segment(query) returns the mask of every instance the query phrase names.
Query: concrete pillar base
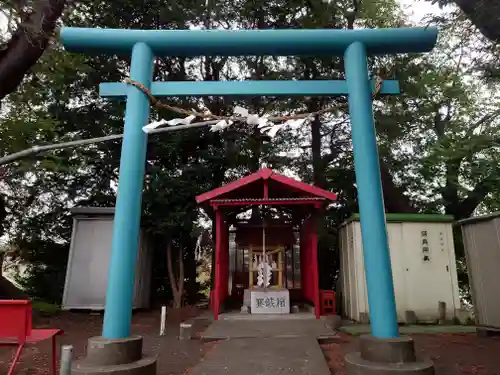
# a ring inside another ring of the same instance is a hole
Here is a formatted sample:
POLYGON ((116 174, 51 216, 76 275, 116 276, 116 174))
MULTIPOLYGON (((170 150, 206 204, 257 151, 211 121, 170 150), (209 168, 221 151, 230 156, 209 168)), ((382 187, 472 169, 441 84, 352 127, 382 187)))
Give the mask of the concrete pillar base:
POLYGON ((151 357, 143 356, 142 351, 142 337, 138 336, 133 336, 128 338, 111 340, 100 337, 93 337, 88 340, 87 353, 86 357, 73 363, 71 371, 71 375, 102 375, 106 374, 121 375, 156 375, 156 357, 151 357))
POLYGON ((190 340, 191 338, 191 336, 192 324, 186 323, 181 323, 180 326, 179 340, 190 340))
POLYGON ((413 340, 409 337, 405 336, 389 339, 380 339, 367 335, 360 337, 361 351, 349 354, 345 356, 347 375, 387 375, 391 374, 404 375, 412 375, 416 374, 423 375, 434 375, 434 364, 429 360, 417 360, 415 355, 414 344, 413 340))

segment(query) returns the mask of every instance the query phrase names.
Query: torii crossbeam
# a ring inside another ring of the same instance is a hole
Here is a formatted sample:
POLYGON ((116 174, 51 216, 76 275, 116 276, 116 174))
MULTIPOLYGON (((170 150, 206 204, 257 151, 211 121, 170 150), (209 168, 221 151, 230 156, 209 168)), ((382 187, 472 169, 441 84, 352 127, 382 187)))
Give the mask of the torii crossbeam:
MULTIPOLYGON (((134 30, 118 29, 62 28, 60 37, 67 51, 98 54, 131 54, 130 79, 140 83, 150 90, 154 96, 193 96, 214 95, 249 96, 264 95, 281 96, 286 95, 321 96, 348 95, 361 224, 372 335, 380 339, 396 338, 399 334, 390 261, 371 96, 372 87, 367 66, 367 55, 379 55, 428 52, 434 47, 437 37, 436 28, 414 28, 339 30, 330 29, 256 30, 134 30), (346 81, 250 81, 228 82, 151 82, 155 56, 204 56, 272 55, 277 56, 299 55, 304 56, 344 56, 346 81)), ((130 336, 134 275, 141 211, 141 199, 146 151, 147 136, 141 128, 148 123, 150 105, 147 96, 136 87, 122 83, 101 83, 100 91, 101 96, 127 99, 111 258, 103 330, 103 337, 107 339, 123 339, 130 336)), ((399 90, 397 81, 384 81, 381 90, 381 94, 398 94, 399 90)))

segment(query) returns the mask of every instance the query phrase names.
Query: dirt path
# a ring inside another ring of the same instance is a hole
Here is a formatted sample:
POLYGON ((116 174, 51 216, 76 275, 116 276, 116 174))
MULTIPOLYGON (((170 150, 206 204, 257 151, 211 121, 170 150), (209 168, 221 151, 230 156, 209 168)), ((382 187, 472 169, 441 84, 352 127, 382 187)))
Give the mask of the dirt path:
MULTIPOLYGON (((500 363, 499 359, 500 347, 500 337, 481 338, 473 334, 412 334, 418 356, 430 358, 434 362, 437 374, 442 375, 500 375, 500 363)), ((345 375, 345 370, 343 356, 350 352, 356 351, 358 346, 358 338, 341 333, 338 341, 332 344, 322 345, 332 375, 345 375)))
MULTIPOLYGON (((160 315, 158 311, 134 314, 132 332, 144 336, 144 352, 158 355, 158 375, 193 375, 194 367, 202 361, 209 352, 206 360, 217 354, 217 348, 221 345, 230 345, 231 340, 204 344, 201 340, 177 341, 178 327, 179 323, 199 314, 201 312, 194 309, 186 309, 175 314, 170 312, 167 325, 167 336, 158 337, 160 315)), ((473 334, 414 334, 414 338, 418 355, 428 357, 435 362, 437 375, 500 375, 500 337, 480 338, 473 334)), ((79 313, 63 313, 58 316, 36 320, 34 326, 38 328, 49 327, 62 328, 66 334, 59 339, 59 344, 71 344, 74 348, 75 359, 84 355, 88 337, 99 335, 102 327, 102 316, 97 316, 79 313)), ((16 371, 17 375, 33 375, 50 374, 50 341, 39 345, 27 347, 24 351, 16 371)), ((335 343, 322 346, 332 375, 344 375, 345 371, 343 360, 345 354, 357 350, 358 338, 341 333, 335 343)), ((0 347, 0 374, 6 373, 12 357, 12 350, 0 347)), ((196 320, 195 328, 198 333, 204 330, 209 325, 205 319, 196 320)), ((286 366, 286 360, 282 359, 279 366, 286 366)))
MULTIPOLYGON (((132 332, 143 336, 144 342, 144 352, 158 354, 158 375, 182 375, 191 367, 198 363, 214 344, 204 344, 199 340, 181 341, 177 339, 179 328, 179 323, 199 314, 200 312, 194 309, 184 309, 176 313, 170 312, 167 323, 167 335, 163 337, 158 336, 160 324, 160 312, 143 312, 135 314, 133 318, 132 332)), ((85 356, 85 349, 88 337, 100 335, 102 327, 102 316, 83 313, 73 313, 65 312, 50 318, 39 318, 33 323, 36 328, 50 327, 61 328, 66 334, 57 340, 60 345, 69 344, 73 345, 74 359, 85 356)), ((29 346, 23 350, 20 363, 16 366, 15 374, 22 375, 33 375, 50 374, 50 357, 51 349, 50 340, 35 346, 29 346)), ((13 355, 13 350, 6 348, 0 348, 0 374, 6 374, 13 355)), ((195 327, 198 332, 204 330, 208 324, 205 320, 198 320, 195 327)))

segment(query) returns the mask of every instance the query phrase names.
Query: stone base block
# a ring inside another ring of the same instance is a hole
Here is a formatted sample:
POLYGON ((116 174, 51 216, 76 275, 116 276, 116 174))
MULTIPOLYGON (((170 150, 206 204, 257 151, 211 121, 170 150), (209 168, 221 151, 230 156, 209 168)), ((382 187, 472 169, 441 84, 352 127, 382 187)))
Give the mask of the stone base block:
POLYGON ((418 322, 417 316, 414 310, 406 310, 405 313, 405 323, 408 324, 417 324, 418 322))
POLYGON ((192 324, 186 323, 181 323, 180 326, 179 340, 190 340, 191 338, 191 336, 192 324))
POLYGON ((424 375, 434 375, 434 367, 432 362, 427 360, 423 361, 407 363, 391 363, 373 362, 362 359, 359 352, 357 353, 351 353, 345 356, 347 375, 388 375, 392 374, 403 375, 411 375, 415 374, 424 375))
POLYGON ((413 340, 407 336, 403 336, 394 338, 384 339, 377 338, 369 335, 366 335, 361 338, 360 346, 361 352, 361 358, 362 358, 368 361, 390 363, 406 363, 415 362, 416 359, 413 340))
POLYGON ((315 306, 310 305, 306 305, 306 308, 308 312, 314 315, 315 315, 315 306))
POLYGON ((360 312, 359 315, 359 323, 362 324, 370 324, 370 317, 368 313, 364 312, 360 312))
POLYGON ((434 364, 429 360, 417 360, 415 353, 413 340, 409 337, 404 336, 396 338, 386 339, 382 339, 367 335, 360 337, 360 345, 361 351, 356 353, 351 353, 345 356, 347 375, 386 375, 393 374, 408 375, 412 374, 427 375, 434 375, 434 364))
POLYGON ((100 337, 93 337, 88 340, 87 353, 86 358, 73 362, 71 373, 73 375, 101 375, 105 374, 122 375, 156 375, 156 357, 147 357, 142 355, 142 337, 138 336, 133 336, 128 338, 111 340, 100 337))
POLYGON ((500 328, 496 327, 484 326, 477 326, 476 331, 477 335, 480 337, 489 337, 500 336, 500 328))
POLYGON ((332 330, 337 330, 341 327, 342 323, 342 318, 338 315, 330 315, 326 316, 322 316, 322 318, 326 323, 332 330))

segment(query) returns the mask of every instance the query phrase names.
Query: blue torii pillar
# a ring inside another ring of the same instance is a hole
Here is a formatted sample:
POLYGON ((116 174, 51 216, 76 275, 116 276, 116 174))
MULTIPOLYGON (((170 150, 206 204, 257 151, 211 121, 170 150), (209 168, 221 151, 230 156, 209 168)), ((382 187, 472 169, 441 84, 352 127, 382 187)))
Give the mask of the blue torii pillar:
MULTIPOLYGON (((130 78, 149 88, 154 96, 183 96, 226 95, 319 96, 348 95, 362 234, 372 337, 362 342, 361 358, 389 363, 395 354, 385 346, 398 344, 399 355, 408 356, 413 347, 410 341, 399 336, 379 166, 372 107, 371 93, 374 82, 370 82, 367 61, 367 55, 378 55, 427 52, 434 47, 437 37, 436 28, 361 29, 357 30, 233 30, 141 30, 74 28, 62 28, 60 38, 67 51, 98 54, 132 55, 130 78), (346 81, 278 81, 208 82, 151 82, 154 56, 216 56, 262 55, 285 56, 344 56, 346 75, 346 81)), ((147 136, 141 129, 148 122, 149 106, 147 97, 136 87, 122 83, 103 83, 99 89, 103 97, 116 97, 127 100, 126 109, 110 266, 102 340, 116 343, 129 340, 131 323, 135 264, 138 242, 147 136)), ((396 94, 400 91, 396 81, 384 81, 380 94, 396 94)), ((355 358, 347 365, 357 366, 355 358)))

